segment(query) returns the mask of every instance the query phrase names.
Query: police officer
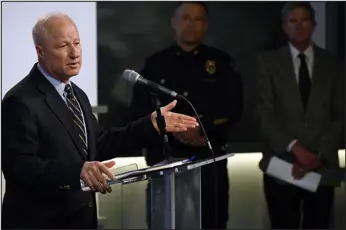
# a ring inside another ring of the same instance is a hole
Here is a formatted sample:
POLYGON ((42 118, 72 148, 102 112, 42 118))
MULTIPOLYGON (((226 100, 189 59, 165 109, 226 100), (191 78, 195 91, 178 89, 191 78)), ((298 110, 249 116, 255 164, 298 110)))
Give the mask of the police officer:
MULTIPOLYGON (((153 55, 145 60, 141 75, 150 80, 173 90, 186 97, 195 107, 200 117, 214 149, 215 155, 222 155, 226 153, 226 133, 232 126, 240 120, 242 112, 242 84, 239 74, 234 70, 232 58, 224 52, 201 43, 207 28, 207 19, 208 11, 206 5, 201 2, 180 2, 177 7, 172 18, 172 26, 175 32, 176 43, 170 47, 153 55)), ((202 228, 226 228, 228 216, 229 183, 227 169, 227 159, 217 163, 217 173, 218 195, 214 193, 213 165, 202 167, 202 228), (218 218, 216 222, 214 217, 215 197, 218 198, 218 218)), ((172 157, 185 157, 197 156, 201 158, 212 157, 211 153, 206 145, 206 140, 200 130, 196 129, 169 136, 172 157)), ((154 105, 150 94, 139 87, 135 89, 132 104, 132 111, 135 118, 152 111, 154 105)), ((147 148, 146 161, 149 166, 164 160, 162 146, 158 145, 147 148)), ((194 112, 186 102, 180 101, 175 109, 179 112, 194 116, 194 112)), ((159 99, 162 104, 169 102, 171 98, 159 94, 159 99)), ((150 186, 147 193, 150 199, 150 186)))

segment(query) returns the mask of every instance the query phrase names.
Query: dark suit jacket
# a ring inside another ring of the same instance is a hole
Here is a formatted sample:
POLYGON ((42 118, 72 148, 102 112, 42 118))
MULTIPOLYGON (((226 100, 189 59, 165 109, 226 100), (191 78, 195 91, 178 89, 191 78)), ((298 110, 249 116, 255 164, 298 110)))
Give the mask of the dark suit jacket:
POLYGON ((286 149, 289 143, 294 139, 298 139, 303 145, 317 154, 321 154, 323 162, 323 166, 316 171, 322 174, 321 185, 338 185, 340 181, 339 171, 338 150, 341 146, 343 140, 344 122, 344 111, 345 107, 344 92, 345 65, 335 58, 331 53, 314 45, 314 61, 311 91, 306 114, 304 112, 299 90, 294 73, 292 57, 288 45, 277 50, 268 52, 260 56, 259 63, 259 73, 258 77, 259 97, 260 130, 264 141, 265 147, 263 151, 263 158, 260 163, 260 167, 264 172, 269 162, 270 157, 275 155, 292 162, 294 158, 292 153, 287 153, 286 149))
POLYGON ((82 90, 72 83, 75 94, 82 108, 86 123, 88 135, 88 155, 84 154, 73 123, 72 116, 66 105, 56 90, 51 84, 39 71, 36 64, 29 74, 6 94, 2 102, 2 168, 6 182, 6 191, 4 196, 2 212, 2 228, 92 228, 96 227, 95 193, 81 191, 80 182, 80 174, 83 164, 87 161, 102 161, 116 157, 120 153, 125 153, 134 149, 141 148, 157 134, 151 122, 150 116, 145 117, 122 128, 114 128, 106 130, 101 129, 92 113, 92 109, 86 94, 82 90))

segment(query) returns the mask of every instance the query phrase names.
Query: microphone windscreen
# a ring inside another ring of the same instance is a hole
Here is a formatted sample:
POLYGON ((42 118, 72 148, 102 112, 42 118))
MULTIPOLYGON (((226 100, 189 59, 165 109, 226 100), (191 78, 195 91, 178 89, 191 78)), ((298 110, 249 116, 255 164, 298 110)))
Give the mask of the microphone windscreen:
POLYGON ((137 80, 140 75, 136 72, 132 70, 126 69, 123 73, 122 78, 129 82, 133 84, 135 84, 137 80))
POLYGON ((111 92, 112 98, 126 108, 130 107, 133 95, 133 91, 137 80, 137 74, 139 77, 139 74, 132 70, 126 69, 121 76, 122 77, 118 77, 113 87, 111 92))

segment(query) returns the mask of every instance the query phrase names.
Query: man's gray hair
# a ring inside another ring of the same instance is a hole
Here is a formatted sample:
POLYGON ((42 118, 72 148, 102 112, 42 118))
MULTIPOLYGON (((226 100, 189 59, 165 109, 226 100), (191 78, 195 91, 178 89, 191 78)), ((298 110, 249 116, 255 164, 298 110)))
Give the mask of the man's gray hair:
POLYGON ((297 8, 303 8, 307 9, 310 13, 310 18, 314 23, 315 21, 315 11, 313 7, 311 6, 310 2, 294 1, 290 1, 286 3, 285 3, 283 7, 281 12, 282 20, 285 21, 287 15, 293 10, 297 8))
POLYGON ((72 19, 67 15, 63 13, 59 12, 53 12, 40 17, 33 28, 32 33, 34 44, 37 45, 42 44, 47 32, 45 27, 47 22, 53 19, 60 18, 66 18, 72 21, 72 19))

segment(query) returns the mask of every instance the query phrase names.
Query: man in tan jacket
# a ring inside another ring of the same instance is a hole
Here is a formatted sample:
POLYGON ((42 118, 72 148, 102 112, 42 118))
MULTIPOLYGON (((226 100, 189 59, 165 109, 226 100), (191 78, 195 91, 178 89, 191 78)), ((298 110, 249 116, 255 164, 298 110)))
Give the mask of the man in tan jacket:
POLYGON ((283 29, 290 41, 287 45, 277 50, 268 52, 260 56, 258 76, 260 128, 264 144, 263 157, 260 163, 260 168, 265 172, 271 157, 275 156, 293 164, 292 174, 295 179, 301 179, 308 171, 314 171, 322 175, 320 185, 315 193, 309 192, 264 174, 264 189, 271 221, 271 227, 275 229, 324 229, 329 227, 334 195, 334 187, 339 185, 340 181, 338 150, 342 144, 344 128, 344 70, 345 66, 329 52, 314 45, 311 38, 316 25, 313 8, 306 2, 288 2, 282 10, 283 29))

